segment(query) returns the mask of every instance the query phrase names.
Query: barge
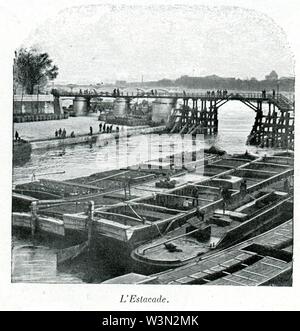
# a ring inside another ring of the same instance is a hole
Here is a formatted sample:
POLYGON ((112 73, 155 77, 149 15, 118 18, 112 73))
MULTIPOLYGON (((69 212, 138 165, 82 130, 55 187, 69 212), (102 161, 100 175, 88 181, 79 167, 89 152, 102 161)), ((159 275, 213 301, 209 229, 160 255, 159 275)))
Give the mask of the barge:
POLYGON ((135 271, 148 274, 182 266, 187 264, 194 260, 202 259, 216 252, 263 232, 284 222, 282 215, 285 211, 286 206, 286 202, 289 198, 289 194, 285 192, 270 191, 259 191, 255 193, 247 196, 238 203, 239 207, 235 206, 233 210, 226 209, 224 213, 221 209, 216 209, 213 215, 205 220, 195 216, 190 219, 182 226, 174 230, 169 232, 164 236, 140 246, 131 253, 132 258, 136 261, 135 271))
POLYGON ((208 285, 247 286, 264 286, 271 285, 292 286, 293 254, 293 232, 292 201, 286 201, 285 211, 282 215, 283 219, 283 223, 264 233, 215 253, 203 259, 199 259, 180 267, 149 275, 145 275, 133 272, 104 281, 103 284, 148 284, 171 285, 208 285))
MULTIPOLYGON (((251 157, 247 154, 241 155, 215 155, 205 154, 202 160, 193 161, 183 168, 173 168, 170 175, 170 168, 152 167, 151 162, 137 166, 65 181, 58 181, 43 179, 16 186, 13 193, 13 227, 20 228, 26 228, 34 232, 40 232, 51 233, 60 237, 64 240, 73 239, 79 244, 89 239, 90 245, 102 254, 107 255, 110 261, 132 267, 131 251, 145 243, 163 236, 185 224, 196 215, 199 210, 205 213, 206 217, 213 216, 216 209, 221 209, 223 201, 218 187, 226 187, 232 192, 232 204, 240 204, 241 200, 240 184, 246 178, 248 182, 247 191, 250 195, 262 190, 270 189, 282 192, 285 181, 293 176, 293 158, 288 156, 251 157), (156 184, 162 174, 169 176, 171 181, 176 181, 175 188, 158 187, 156 184), (91 201, 95 202, 92 214, 88 211, 87 206, 91 201), (197 187, 197 198, 193 195, 197 187)), ((170 162, 169 157, 160 162, 170 162)))

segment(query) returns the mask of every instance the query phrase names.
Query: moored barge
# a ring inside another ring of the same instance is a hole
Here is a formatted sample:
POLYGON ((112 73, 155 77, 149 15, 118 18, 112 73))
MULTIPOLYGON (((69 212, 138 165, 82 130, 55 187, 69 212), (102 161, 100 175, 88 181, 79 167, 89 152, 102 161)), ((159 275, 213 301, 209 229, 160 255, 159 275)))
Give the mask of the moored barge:
POLYGON ((70 237, 75 238, 79 243, 91 237, 90 241, 97 250, 108 255, 110 260, 116 259, 121 263, 129 264, 131 251, 144 243, 162 236, 185 224, 189 220, 194 217, 199 209, 208 217, 223 206, 219 187, 226 187, 231 191, 233 202, 239 203, 241 199, 240 185, 243 180, 247 178, 249 195, 266 188, 280 191, 285 180, 293 176, 293 158, 285 156, 277 156, 249 158, 249 155, 233 155, 216 156, 206 155, 202 162, 197 161, 182 169, 176 169, 169 178, 176 181, 175 188, 170 189, 156 186, 160 175, 169 173, 168 169, 152 168, 150 164, 129 169, 116 170, 112 172, 95 174, 88 177, 64 181, 56 181, 43 179, 22 185, 16 186, 13 195, 13 227, 26 228, 36 231, 50 233, 61 236, 64 241, 70 237), (87 205, 90 201, 94 201, 94 207, 92 218, 87 209, 87 205), (33 212, 30 208, 35 201, 38 209, 33 212), (197 197, 193 196, 196 187, 197 197), (88 227, 91 219, 92 227, 88 227), (32 202, 32 198, 38 199, 32 202))

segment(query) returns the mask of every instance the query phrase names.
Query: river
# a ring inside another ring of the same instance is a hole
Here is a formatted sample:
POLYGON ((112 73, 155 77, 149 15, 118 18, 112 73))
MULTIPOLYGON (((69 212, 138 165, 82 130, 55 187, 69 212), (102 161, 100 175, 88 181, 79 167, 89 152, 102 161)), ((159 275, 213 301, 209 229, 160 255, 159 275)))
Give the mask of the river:
MULTIPOLYGON (((43 178, 61 179, 69 179, 81 176, 86 176, 93 173, 126 166, 128 162, 137 163, 136 161, 148 161, 149 153, 145 147, 144 139, 151 140, 151 148, 156 151, 161 140, 155 134, 150 137, 133 136, 118 143, 113 141, 103 148, 96 145, 77 145, 54 150, 34 150, 30 159, 24 166, 14 166, 13 171, 13 184, 31 181, 34 172, 37 177, 40 173, 43 178)), ((97 261, 92 271, 92 278, 87 274, 85 261, 77 261, 76 265, 72 264, 61 270, 56 269, 56 262, 55 245, 46 243, 36 237, 33 242, 29 237, 20 234, 14 234, 12 241, 12 282, 79 283, 90 281, 97 283, 116 275, 120 272, 117 267, 108 265, 104 260, 97 261)), ((219 109, 219 132, 217 136, 205 138, 204 147, 215 146, 225 150, 229 153, 242 153, 247 150, 253 153, 262 154, 268 154, 275 151, 268 149, 263 149, 251 146, 246 146, 245 142, 254 122, 255 112, 238 102, 230 102, 219 109)))

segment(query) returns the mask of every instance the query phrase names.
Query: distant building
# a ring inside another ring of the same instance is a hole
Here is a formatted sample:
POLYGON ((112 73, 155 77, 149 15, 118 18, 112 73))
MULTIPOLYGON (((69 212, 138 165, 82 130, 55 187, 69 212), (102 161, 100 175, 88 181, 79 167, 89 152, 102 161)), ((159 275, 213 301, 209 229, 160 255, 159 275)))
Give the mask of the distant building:
POLYGON ((270 81, 278 80, 278 75, 273 69, 270 74, 265 76, 265 80, 270 80, 268 81, 272 80, 270 81))
POLYGON ((38 95, 14 95, 13 100, 13 115, 23 115, 44 114, 63 114, 62 107, 59 100, 54 98, 52 94, 45 95, 42 94, 38 95))
POLYGON ((127 82, 124 80, 117 80, 115 83, 116 86, 123 86, 127 85, 127 82))

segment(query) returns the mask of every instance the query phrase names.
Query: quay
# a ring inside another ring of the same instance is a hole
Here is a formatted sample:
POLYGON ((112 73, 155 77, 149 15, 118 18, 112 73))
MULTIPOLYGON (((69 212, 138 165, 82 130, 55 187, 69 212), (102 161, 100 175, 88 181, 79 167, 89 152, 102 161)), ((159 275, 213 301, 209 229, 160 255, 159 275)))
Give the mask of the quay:
POLYGON ((124 137, 128 137, 143 134, 147 134, 161 132, 166 128, 163 126, 150 127, 148 126, 138 126, 136 127, 128 127, 124 128, 121 132, 105 133, 97 133, 90 135, 89 134, 77 135, 73 138, 69 137, 65 138, 61 138, 55 139, 55 138, 39 140, 37 139, 30 142, 32 150, 41 149, 47 149, 63 147, 70 145, 82 144, 87 143, 94 143, 99 147, 107 145, 111 141, 115 139, 121 139, 124 137))
MULTIPOLYGON (((165 129, 165 126, 158 125, 156 126, 141 125, 137 126, 119 126, 119 132, 116 132, 117 125, 113 126, 113 132, 109 133, 99 132, 99 124, 103 122, 99 121, 97 116, 91 115, 92 116, 72 117, 57 121, 38 122, 18 123, 14 123, 14 129, 18 132, 22 139, 26 141, 30 144, 31 150, 42 149, 60 148, 65 146, 78 144, 91 143, 96 143, 100 146, 103 145, 117 137, 129 136, 143 134, 155 133, 160 132, 165 129), (66 128, 67 136, 64 138, 59 138, 54 135, 55 131, 59 129, 66 128), (75 137, 71 139, 70 134, 73 130, 75 137), (91 126, 93 130, 92 136, 89 132, 91 126)), ((16 154, 20 154, 19 150, 16 154)))

